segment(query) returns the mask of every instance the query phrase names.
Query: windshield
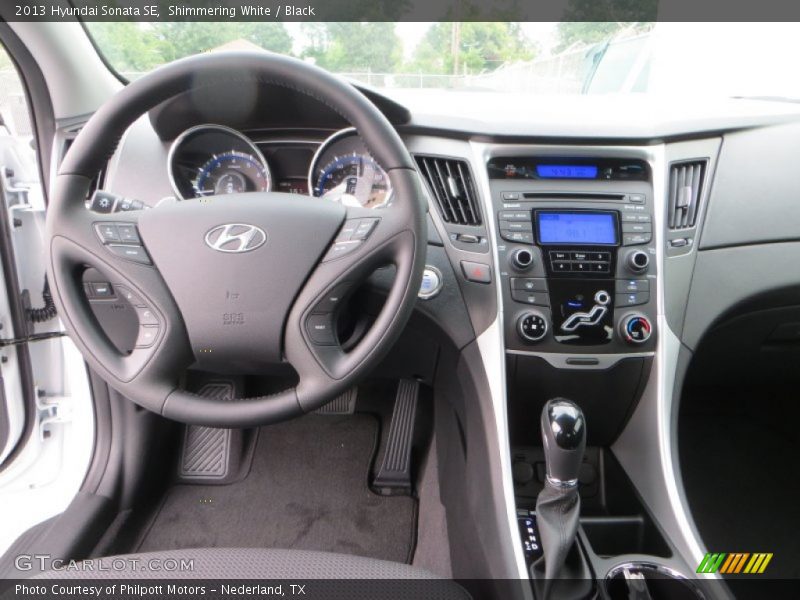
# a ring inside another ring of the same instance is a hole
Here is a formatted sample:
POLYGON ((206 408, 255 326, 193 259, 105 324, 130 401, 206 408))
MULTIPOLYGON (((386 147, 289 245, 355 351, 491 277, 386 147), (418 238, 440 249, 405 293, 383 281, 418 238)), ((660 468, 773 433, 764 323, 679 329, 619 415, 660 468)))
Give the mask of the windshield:
POLYGON ((793 23, 546 23, 482 22, 404 23, 380 22, 309 23, 253 22, 170 22, 166 23, 92 22, 85 24, 105 58, 122 77, 131 80, 164 63, 196 53, 235 50, 266 50, 298 57, 354 80, 378 88, 437 89, 514 92, 537 94, 621 94, 642 93, 783 98, 800 98, 800 77, 775 66, 792 60, 800 50, 800 26, 793 23))

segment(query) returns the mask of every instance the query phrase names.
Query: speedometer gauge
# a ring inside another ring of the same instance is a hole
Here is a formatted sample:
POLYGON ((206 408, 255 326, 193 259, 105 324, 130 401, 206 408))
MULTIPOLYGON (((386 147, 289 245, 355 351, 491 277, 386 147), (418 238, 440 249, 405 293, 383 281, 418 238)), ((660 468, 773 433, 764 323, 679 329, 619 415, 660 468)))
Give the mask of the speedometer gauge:
POLYGON ((384 206, 389 202, 391 194, 391 186, 388 176, 384 170, 369 154, 363 142, 353 129, 346 129, 336 133, 325 141, 318 150, 312 162, 309 174, 309 186, 314 196, 332 200, 347 206, 359 206, 369 208, 378 208, 384 206))
POLYGON ((267 191, 270 187, 270 176, 268 171, 260 160, 253 155, 238 151, 232 150, 225 153, 214 156, 200 167, 193 185, 196 197, 211 195, 217 195, 255 191, 267 191))
POLYGON ((169 156, 169 172, 176 195, 182 200, 224 194, 270 191, 272 184, 270 169, 260 150, 244 135, 230 128, 217 125, 201 125, 187 130, 174 141, 169 156))

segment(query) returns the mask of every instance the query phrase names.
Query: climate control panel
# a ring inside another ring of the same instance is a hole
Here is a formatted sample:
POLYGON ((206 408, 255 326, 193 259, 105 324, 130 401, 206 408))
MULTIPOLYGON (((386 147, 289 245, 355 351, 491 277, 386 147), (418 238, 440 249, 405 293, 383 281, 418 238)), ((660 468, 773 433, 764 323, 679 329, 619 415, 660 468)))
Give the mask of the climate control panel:
POLYGON ((574 354, 612 354, 647 351, 654 348, 657 280, 656 275, 654 217, 651 186, 648 180, 595 182, 591 188, 584 185, 573 189, 574 182, 511 181, 500 179, 490 181, 495 211, 507 349, 520 352, 574 354))

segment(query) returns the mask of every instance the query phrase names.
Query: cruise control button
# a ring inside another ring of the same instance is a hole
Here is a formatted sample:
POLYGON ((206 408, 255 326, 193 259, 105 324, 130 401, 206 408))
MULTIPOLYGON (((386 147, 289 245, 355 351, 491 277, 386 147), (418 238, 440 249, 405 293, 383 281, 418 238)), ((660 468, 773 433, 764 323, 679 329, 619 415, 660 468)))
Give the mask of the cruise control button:
POLYGON ((616 294, 615 303, 616 307, 633 306, 645 304, 649 301, 649 292, 636 292, 634 293, 616 294))
POLYGON ((141 242, 136 226, 132 224, 124 224, 120 223, 116 225, 119 233, 119 237, 122 242, 137 244, 140 244, 141 242))
POLYGON ((620 293, 649 292, 650 286, 649 280, 645 279, 625 279, 625 280, 616 280, 616 292, 620 293))
POLYGON ((143 326, 148 325, 159 325, 159 320, 151 309, 147 307, 137 307, 136 310, 139 324, 143 326))
POLYGON ((92 293, 92 297, 97 298, 108 298, 113 297, 114 293, 112 288, 109 283, 100 283, 94 282, 89 285, 91 285, 92 293))
POLYGON ((375 218, 371 218, 369 219, 362 219, 359 223, 354 232, 351 239, 354 240, 363 240, 367 239, 378 223, 379 219, 375 218))
POLYGON ((313 343, 320 345, 335 345, 335 338, 333 330, 333 320, 331 314, 311 314, 306 321, 306 328, 309 336, 313 343))
POLYGON ((466 261, 461 261, 461 266, 464 276, 468 281, 480 283, 491 283, 491 270, 490 266, 486 264, 466 261))
POLYGON ((123 286, 115 286, 118 295, 135 307, 144 307, 145 304, 139 295, 135 293, 127 287, 123 286))
POLYGON ((95 229, 100 239, 104 244, 114 242, 120 242, 120 233, 116 225, 112 223, 101 223, 95 225, 95 229))
POLYGON ((147 348, 153 345, 158 335, 160 329, 156 326, 149 326, 141 325, 139 329, 139 334, 135 344, 136 348, 147 348))
POLYGON ((336 259, 349 253, 357 249, 362 242, 354 239, 353 241, 337 242, 332 246, 325 257, 324 262, 336 259))
POLYGON ((549 306, 549 297, 547 293, 541 293, 529 292, 522 290, 512 290, 511 295, 513 300, 530 305, 545 306, 545 307, 549 306))
POLYGON ((350 286, 350 283, 343 283, 334 287, 331 291, 324 295, 320 301, 314 306, 314 312, 323 313, 331 313, 340 305, 350 286))
POLYGON ((115 245, 113 244, 108 246, 113 253, 122 258, 135 262, 148 265, 152 264, 149 256, 143 247, 130 245, 115 245))
POLYGON ((511 278, 511 288, 514 290, 520 290, 531 291, 546 292, 548 288, 547 287, 546 279, 542 278, 511 278))

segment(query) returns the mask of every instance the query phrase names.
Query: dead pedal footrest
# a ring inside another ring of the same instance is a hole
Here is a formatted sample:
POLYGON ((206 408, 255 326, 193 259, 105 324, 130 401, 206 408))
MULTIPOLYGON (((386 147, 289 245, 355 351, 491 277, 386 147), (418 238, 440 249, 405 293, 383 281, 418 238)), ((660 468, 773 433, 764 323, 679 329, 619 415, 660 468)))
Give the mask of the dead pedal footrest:
MULTIPOLYGON (((226 478, 229 473, 231 460, 232 430, 194 425, 186 425, 181 456, 180 470, 179 475, 183 481, 197 481, 220 480, 226 478)), ((235 388, 232 382, 213 382, 205 385, 199 390, 198 395, 221 401, 229 401, 234 399, 235 388)))
POLYGON ((373 483, 373 487, 383 493, 391 494, 410 493, 412 489, 411 480, 411 452, 413 440, 414 425, 419 394, 419 382, 415 380, 404 379, 399 382, 385 450, 380 470, 373 483))

